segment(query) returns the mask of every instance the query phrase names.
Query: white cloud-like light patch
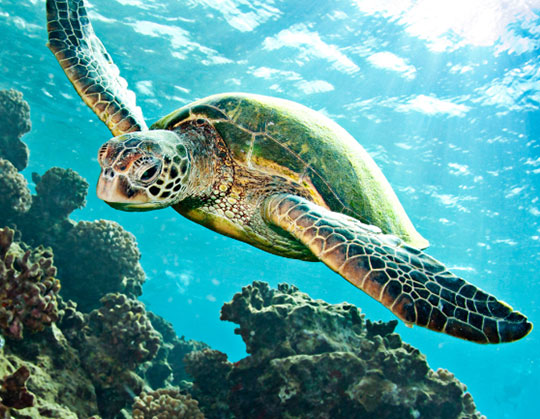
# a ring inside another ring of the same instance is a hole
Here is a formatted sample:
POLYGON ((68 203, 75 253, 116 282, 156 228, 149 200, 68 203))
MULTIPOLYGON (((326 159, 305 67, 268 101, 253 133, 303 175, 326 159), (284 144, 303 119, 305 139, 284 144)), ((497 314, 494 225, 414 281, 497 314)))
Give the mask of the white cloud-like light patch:
MULTIPOLYGON (((309 94, 329 92, 334 90, 334 86, 331 84, 323 80, 319 80, 307 81, 303 79, 299 73, 288 70, 283 70, 266 67, 261 67, 255 68, 251 67, 248 72, 254 76, 260 78, 273 81, 286 82, 293 82, 294 86, 305 94, 309 94)), ((281 92, 283 90, 278 83, 269 87, 273 90, 281 92)))
POLYGON ((469 175, 470 173, 469 169, 467 165, 463 165, 456 163, 448 163, 448 167, 450 168, 450 173, 453 175, 469 175))
POLYGON ((473 71, 474 69, 474 67, 470 65, 466 65, 456 64, 449 69, 449 72, 453 74, 458 74, 456 73, 462 74, 473 71))
POLYGON ((416 70, 415 66, 408 64, 405 59, 396 55, 391 52, 384 51, 371 54, 367 59, 373 66, 397 72, 401 74, 401 76, 409 80, 415 79, 416 75, 416 70))
POLYGON ((447 207, 451 208, 455 208, 461 212, 468 213, 471 211, 465 207, 464 203, 468 201, 474 201, 478 199, 474 196, 460 195, 458 196, 450 194, 442 194, 432 189, 434 188, 427 187, 426 192, 436 199, 442 204, 447 207))
MULTIPOLYGON (((536 174, 540 174, 540 156, 539 158, 532 160, 534 159, 529 158, 525 161, 525 165, 534 167, 536 168, 532 170, 532 173, 536 174)), ((529 173, 529 171, 526 172, 529 173)))
POLYGON ((247 32, 251 31, 260 25, 272 19, 278 18, 282 13, 278 8, 274 7, 274 1, 270 0, 263 1, 255 0, 190 0, 191 5, 200 5, 207 8, 210 8, 222 14, 225 20, 229 25, 238 30, 243 32, 247 32), (247 9, 249 11, 242 11, 247 9))
POLYGON ((121 4, 123 5, 132 6, 144 9, 144 8, 148 8, 148 3, 152 2, 148 0, 115 0, 116 2, 121 4))
POLYGON ((492 242, 495 244, 505 244, 511 246, 515 246, 518 244, 515 240, 509 239, 497 239, 492 242))
POLYGON ((540 8, 540 0, 523 0, 519 1, 511 0, 416 0, 355 0, 358 9, 366 14, 384 17, 405 27, 405 31, 410 35, 425 40, 429 48, 435 51, 451 51, 468 45, 484 47, 494 47, 495 54, 505 51, 513 53, 521 53, 534 50, 538 46, 538 42, 527 36, 523 36, 523 32, 535 33, 538 29, 537 23, 539 16, 536 11, 540 8))
POLYGON ((395 109, 400 112, 405 112, 414 111, 430 115, 445 114, 451 116, 463 117, 468 112, 470 108, 465 105, 455 103, 449 100, 439 99, 432 96, 422 95, 418 95, 413 97, 406 103, 401 104, 395 109))
POLYGON ((332 91, 334 90, 334 86, 326 81, 322 80, 306 81, 304 80, 297 83, 296 85, 303 93, 307 94, 322 93, 332 91))
POLYGON ((539 157, 535 159, 534 160, 530 158, 527 159, 524 164, 527 165, 529 165, 535 167, 540 166, 540 157, 539 157))
POLYGON ((506 193, 505 198, 512 198, 518 195, 524 190, 526 189, 526 186, 522 186, 520 187, 515 187, 506 193))
POLYGON ((300 74, 296 72, 288 70, 281 70, 267 67, 259 67, 255 69, 251 68, 248 72, 254 76, 259 78, 263 78, 267 80, 277 79, 288 80, 300 80, 301 78, 300 74))
MULTIPOLYGON (((431 96, 421 95, 407 96, 389 97, 377 96, 373 98, 358 100, 344 106, 347 110, 363 114, 361 115, 376 122, 380 122, 379 113, 376 108, 385 108, 399 112, 409 112, 413 111, 435 116, 438 115, 443 115, 463 117, 470 109, 468 106, 456 103, 450 99, 439 99, 431 96)), ((453 100, 462 100, 462 98, 457 98, 453 100)))
POLYGON ((506 72, 502 79, 496 79, 486 85, 475 90, 479 96, 472 100, 484 104, 505 108, 508 110, 538 110, 540 107, 540 65, 533 60, 529 60, 521 67, 512 69, 506 72))
POLYGON ((318 33, 310 30, 305 24, 296 24, 287 29, 281 31, 275 36, 266 38, 263 43, 263 48, 270 51, 276 50, 285 47, 294 48, 299 50, 298 59, 303 62, 307 62, 314 58, 324 59, 330 63, 334 69, 348 74, 352 74, 359 71, 359 67, 336 46, 323 41, 318 33))
POLYGON ((184 272, 180 273, 169 270, 165 270, 165 274, 168 279, 173 281, 177 289, 178 293, 183 294, 187 291, 187 289, 193 281, 193 277, 191 272, 184 272))
POLYGON ((111 18, 106 17, 100 14, 91 8, 89 11, 88 9, 88 16, 91 22, 97 21, 101 21, 110 24, 117 24, 118 20, 111 18))
POLYGON ((144 80, 136 83, 136 88, 140 94, 151 96, 154 96, 153 86, 153 82, 150 80, 144 80))
POLYGON ((405 143, 398 142, 394 144, 400 148, 405 150, 409 150, 413 148, 412 145, 405 143))
POLYGON ((189 32, 177 26, 171 26, 149 21, 137 21, 129 24, 137 33, 148 36, 168 39, 172 48, 171 55, 179 59, 186 59, 189 52, 197 51, 208 57, 200 62, 205 65, 231 63, 232 61, 220 55, 217 51, 199 44, 191 40, 189 32))

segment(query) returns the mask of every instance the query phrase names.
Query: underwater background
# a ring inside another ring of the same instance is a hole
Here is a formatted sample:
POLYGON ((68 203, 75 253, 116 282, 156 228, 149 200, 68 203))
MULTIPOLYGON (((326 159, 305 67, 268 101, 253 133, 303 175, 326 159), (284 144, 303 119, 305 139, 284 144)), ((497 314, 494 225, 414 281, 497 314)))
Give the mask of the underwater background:
MULTIPOLYGON (((345 128, 368 150, 388 178, 417 229, 431 244, 427 253, 442 261, 452 270, 527 315, 532 322, 539 325, 540 265, 540 58, 540 1, 340 1, 315 3, 303 1, 188 0, 94 0, 87 3, 93 27, 136 95, 149 123, 185 104, 214 93, 233 91, 251 92, 291 99, 326 114, 345 128)), ((257 279, 275 286, 282 281, 292 283, 314 298, 333 303, 346 301, 359 307, 372 319, 393 320, 393 314, 321 264, 280 258, 215 233, 184 219, 171 209, 137 214, 116 211, 97 199, 93 191, 99 171, 96 156, 99 147, 112 134, 81 101, 47 47, 44 0, 0 1, 0 89, 14 88, 22 92, 31 109, 32 129, 24 138, 31 151, 29 164, 23 173, 32 186, 32 172, 42 173, 54 165, 74 169, 91 183, 86 207, 70 216, 76 220, 108 219, 117 221, 137 239, 147 277, 140 300, 152 311, 171 322, 179 336, 203 341, 235 361, 245 356, 245 344, 233 333, 234 325, 219 321, 220 307, 242 288, 257 279)), ((468 387, 479 411, 489 418, 525 418, 537 415, 540 375, 538 330, 518 342, 500 345, 478 345, 416 327, 409 329, 400 323, 396 329, 404 340, 424 352, 431 368, 446 368, 468 387)))

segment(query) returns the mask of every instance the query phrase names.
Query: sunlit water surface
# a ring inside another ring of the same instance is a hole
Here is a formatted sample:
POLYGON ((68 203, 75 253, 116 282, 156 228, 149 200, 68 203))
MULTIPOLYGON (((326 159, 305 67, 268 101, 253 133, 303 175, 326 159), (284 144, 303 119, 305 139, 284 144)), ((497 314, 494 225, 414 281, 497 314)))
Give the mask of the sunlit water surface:
MULTIPOLYGON (((471 281, 512 304, 539 326, 540 262, 540 118, 539 1, 353 1, 337 0, 332 2, 219 0, 93 0, 88 7, 95 29, 133 89, 148 121, 154 120, 191 101, 222 91, 245 91, 288 98, 325 113, 346 128, 368 150, 382 168, 420 232, 432 242, 428 252, 471 281)), ((76 219, 114 219, 137 236, 148 278, 142 298, 149 308, 173 323, 178 334, 207 342, 236 360, 245 355, 242 339, 233 334, 233 325, 218 321, 220 306, 251 281, 292 282, 312 296, 334 303, 346 300, 359 306, 372 319, 393 319, 392 314, 321 264, 282 259, 216 234, 180 217, 172 209, 140 214, 116 212, 97 199, 92 186, 86 208, 73 214, 76 219)), ((53 165, 73 168, 94 184, 98 174, 96 155, 99 145, 111 136, 106 127, 83 105, 46 46, 44 1, 0 1, 0 87, 21 89, 32 110, 33 131, 24 138, 31 150, 31 161, 24 173, 30 182, 32 171, 42 173, 53 165)), ((425 353, 431 368, 447 368, 468 386, 480 411, 490 418, 536 418, 538 405, 540 339, 537 329, 520 342, 496 346, 477 345, 418 328, 409 329, 400 324, 397 329, 404 339, 425 353)))

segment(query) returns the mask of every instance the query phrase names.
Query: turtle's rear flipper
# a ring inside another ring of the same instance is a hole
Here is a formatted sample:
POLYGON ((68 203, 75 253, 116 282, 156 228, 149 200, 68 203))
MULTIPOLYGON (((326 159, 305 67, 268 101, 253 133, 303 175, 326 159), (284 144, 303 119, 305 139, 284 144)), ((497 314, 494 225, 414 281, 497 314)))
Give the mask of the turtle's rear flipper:
POLYGON ((327 210, 304 199, 289 195, 275 195, 266 200, 263 214, 267 221, 285 230, 308 247, 323 262, 350 282, 383 304, 406 323, 419 325, 464 339, 480 343, 498 343, 518 340, 530 332, 532 325, 525 316, 448 271, 444 265, 419 250, 409 246, 394 236, 382 234, 378 228, 366 225, 353 218, 327 210))
POLYGON ((49 38, 48 47, 54 54, 78 93, 84 101, 108 127, 115 136, 128 132, 143 130, 147 129, 141 110, 136 106, 134 93, 127 88, 127 82, 119 76, 119 71, 101 42, 96 36, 88 19, 83 0, 47 0, 47 22, 49 38))

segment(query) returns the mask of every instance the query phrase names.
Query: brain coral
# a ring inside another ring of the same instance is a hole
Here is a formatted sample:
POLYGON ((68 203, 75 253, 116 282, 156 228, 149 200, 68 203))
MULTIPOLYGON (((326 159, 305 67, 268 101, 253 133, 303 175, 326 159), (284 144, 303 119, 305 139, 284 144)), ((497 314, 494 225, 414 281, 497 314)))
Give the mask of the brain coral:
POLYGON ((48 249, 40 248, 23 251, 20 246, 13 243, 14 231, 8 228, 0 229, 0 327, 3 331, 4 335, 16 339, 23 339, 23 329, 34 331, 40 331, 58 318, 57 295, 60 289, 60 283, 55 277, 56 269, 52 264, 52 254, 48 249))

